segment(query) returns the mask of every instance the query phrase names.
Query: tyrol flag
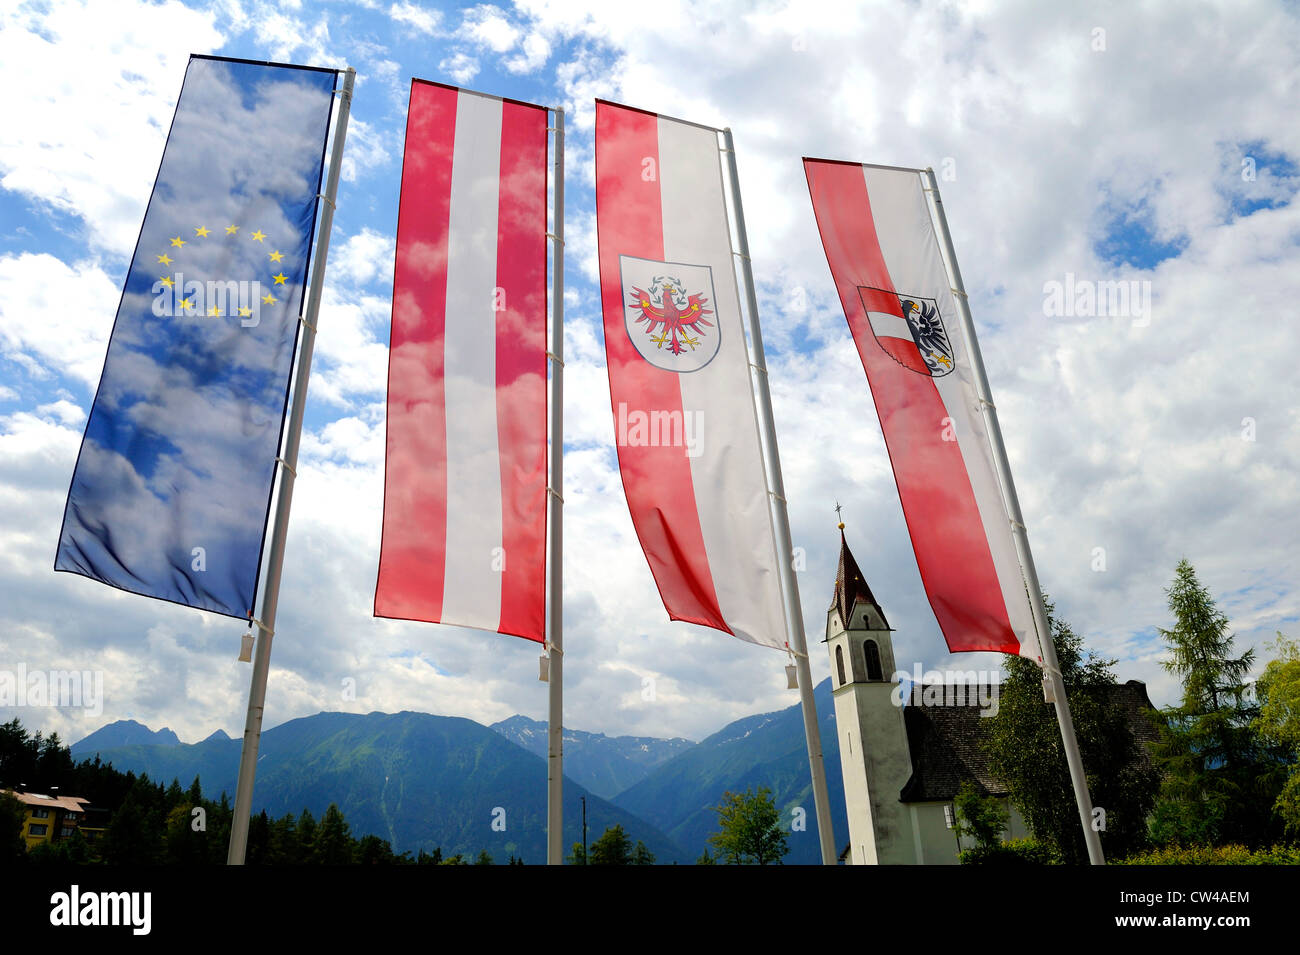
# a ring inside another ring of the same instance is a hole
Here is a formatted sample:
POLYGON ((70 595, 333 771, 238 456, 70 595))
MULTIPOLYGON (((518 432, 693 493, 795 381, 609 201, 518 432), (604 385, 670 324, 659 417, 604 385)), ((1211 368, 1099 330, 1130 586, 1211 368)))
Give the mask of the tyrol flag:
POLYGON ((923 583, 950 651, 998 651, 1040 660, 1033 616, 954 299, 919 171, 805 158, 805 170, 823 246, 875 402, 923 583))
POLYGON ((778 648, 786 646, 779 569, 723 186, 722 156, 717 130, 598 100, 595 139, 596 191, 600 281, 610 390, 622 482, 636 531, 669 617, 719 629, 755 643, 778 648))
POLYGON ((70 487, 54 566, 128 591, 240 618, 252 615, 314 227, 337 71, 196 56, 189 63, 155 183, 125 281, 101 376, 70 487))
POLYGON ((375 615, 459 625, 545 640, 547 447, 547 109, 420 80, 411 86, 397 233, 389 369, 384 513, 375 615))

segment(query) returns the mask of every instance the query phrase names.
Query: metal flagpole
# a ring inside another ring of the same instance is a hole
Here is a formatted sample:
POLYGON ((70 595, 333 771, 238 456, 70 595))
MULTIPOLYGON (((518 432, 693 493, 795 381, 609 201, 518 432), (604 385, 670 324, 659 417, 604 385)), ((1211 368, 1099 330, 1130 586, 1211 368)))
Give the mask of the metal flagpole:
POLYGON ((979 398, 983 407, 992 448, 1002 484, 1016 547, 1033 609, 1035 624, 1039 634, 1045 679, 1050 685, 1090 860, 1093 865, 1105 865, 1105 860, 1098 831, 1093 828, 1092 805, 1074 727, 1036 572, 995 408, 978 344, 966 294, 933 169, 927 167, 926 173, 946 255, 950 264, 954 295, 971 356, 979 398))
POLYGON ((554 111, 554 130, 553 245, 552 300, 550 410, 550 469, 548 495, 549 527, 548 639, 549 664, 547 864, 563 865, 562 756, 562 682, 563 660, 562 637, 563 381, 563 273, 564 234, 563 211, 564 181, 564 110, 557 107, 554 111))
POLYGON ((262 608, 262 619, 252 621, 258 630, 228 854, 228 865, 244 865, 269 665, 292 494, 298 455, 316 327, 355 75, 355 70, 348 66, 344 72, 329 169, 320 214, 320 222, 305 314, 301 319, 303 328, 284 456, 277 462, 282 466, 262 608))
POLYGON ((758 374, 758 402, 760 419, 766 439, 766 461, 769 487, 776 504, 775 534, 789 641, 795 658, 813 788, 813 793, 823 865, 834 865, 838 862, 833 839, 828 793, 799 593, 792 565, 792 542, 758 313, 756 294, 738 179, 733 137, 729 127, 723 130, 730 174, 732 198, 737 225, 739 252, 745 281, 754 367, 758 374))

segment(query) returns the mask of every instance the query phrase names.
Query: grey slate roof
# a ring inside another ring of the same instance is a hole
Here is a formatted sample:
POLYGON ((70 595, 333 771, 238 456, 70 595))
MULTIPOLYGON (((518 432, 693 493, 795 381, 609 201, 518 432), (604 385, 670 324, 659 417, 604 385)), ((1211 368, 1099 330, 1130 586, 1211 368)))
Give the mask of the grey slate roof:
MULTIPOLYGON (((900 801, 907 803, 952 800, 965 780, 974 781, 989 795, 1007 795, 1006 786, 990 772, 982 747, 993 720, 979 715, 978 690, 966 696, 971 705, 924 705, 920 698, 922 688, 916 685, 913 689, 913 699, 904 709, 904 718, 913 771, 911 777, 900 793, 900 801)), ((1159 732, 1144 711, 1152 707, 1143 682, 1131 680, 1110 688, 1114 701, 1124 708, 1140 751, 1144 742, 1154 742, 1159 732)))

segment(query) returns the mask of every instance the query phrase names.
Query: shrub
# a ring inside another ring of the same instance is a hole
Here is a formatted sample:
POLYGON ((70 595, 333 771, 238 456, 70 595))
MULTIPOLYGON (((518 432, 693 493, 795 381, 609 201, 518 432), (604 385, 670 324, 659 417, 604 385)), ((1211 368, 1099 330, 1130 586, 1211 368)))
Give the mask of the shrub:
POLYGON ((1055 848, 1031 837, 1016 839, 990 846, 979 847, 962 851, 958 857, 962 864, 1029 866, 1054 865, 1062 864, 1062 860, 1055 848))
POLYGON ((1110 860, 1113 864, 1132 865, 1300 865, 1300 846, 1272 846, 1253 851, 1241 845, 1229 845, 1220 847, 1198 846, 1186 847, 1170 846, 1136 854, 1120 860, 1110 860))

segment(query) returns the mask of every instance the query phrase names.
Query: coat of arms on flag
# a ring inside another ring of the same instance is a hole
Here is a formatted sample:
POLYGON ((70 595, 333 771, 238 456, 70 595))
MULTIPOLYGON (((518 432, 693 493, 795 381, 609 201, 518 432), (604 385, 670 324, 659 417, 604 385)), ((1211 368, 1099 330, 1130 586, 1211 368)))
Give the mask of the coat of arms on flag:
POLYGON ((649 363, 664 370, 681 373, 697 371, 709 364, 720 348, 720 329, 712 319, 714 295, 711 267, 707 266, 664 262, 620 255, 621 285, 627 297, 624 306, 627 333, 638 353, 649 363))
POLYGON ((954 354, 936 299, 863 286, 859 290, 877 342, 890 357, 911 371, 937 378, 950 374, 954 367, 954 354))

